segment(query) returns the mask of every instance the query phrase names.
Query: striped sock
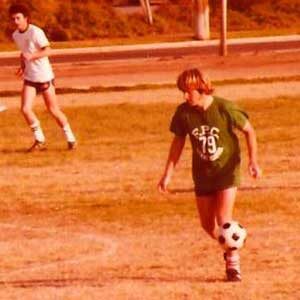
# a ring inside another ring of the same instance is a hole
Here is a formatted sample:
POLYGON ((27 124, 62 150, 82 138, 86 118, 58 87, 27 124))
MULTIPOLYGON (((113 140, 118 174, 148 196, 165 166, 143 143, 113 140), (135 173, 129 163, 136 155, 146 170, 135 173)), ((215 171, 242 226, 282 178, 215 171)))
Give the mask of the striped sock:
POLYGON ((226 270, 232 269, 237 270, 240 274, 240 256, 238 252, 238 251, 234 250, 236 251, 230 251, 226 252, 225 258, 226 264, 226 270))

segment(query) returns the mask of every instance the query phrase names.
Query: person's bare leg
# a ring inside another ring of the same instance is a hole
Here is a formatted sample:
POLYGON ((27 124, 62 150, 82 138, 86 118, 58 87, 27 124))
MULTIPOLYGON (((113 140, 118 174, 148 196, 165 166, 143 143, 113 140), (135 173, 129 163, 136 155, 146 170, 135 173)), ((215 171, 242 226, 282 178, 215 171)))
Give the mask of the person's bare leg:
POLYGON ((233 211, 237 192, 237 188, 235 187, 231 187, 224 190, 218 191, 216 193, 216 219, 219 226, 229 221, 232 221, 233 211))
POLYGON ((34 136, 35 142, 33 145, 29 150, 30 151, 37 149, 37 148, 41 149, 44 148, 40 145, 45 142, 45 137, 44 135, 38 119, 33 110, 33 106, 34 100, 36 96, 36 92, 35 88, 27 85, 23 86, 21 101, 21 111, 27 123, 30 127, 32 131, 34 136))
MULTIPOLYGON (((216 192, 216 219, 219 226, 221 226, 227 222, 232 221, 233 212, 237 191, 237 187, 233 187, 220 191, 216 192)), ((224 257, 226 262, 226 269, 227 277, 229 281, 241 281, 240 262, 240 258, 238 250, 227 250, 224 257)))
POLYGON ((57 97, 56 95, 54 86, 51 84, 50 84, 49 88, 42 93, 44 100, 46 106, 48 110, 55 119, 59 126, 62 128, 66 125, 68 124, 68 122, 67 118, 63 112, 61 110, 58 104, 57 97))
POLYGON ((76 139, 68 122, 68 120, 65 114, 63 113, 58 104, 57 98, 53 84, 50 84, 49 88, 43 92, 43 97, 47 108, 61 128, 62 128, 64 133, 67 140, 69 149, 71 149, 75 148, 76 143, 76 139))
POLYGON ((204 195, 202 196, 196 196, 196 201, 199 215, 201 224, 203 228, 211 237, 215 239, 216 237, 216 228, 217 230, 216 221, 215 206, 216 204, 214 195, 204 195))

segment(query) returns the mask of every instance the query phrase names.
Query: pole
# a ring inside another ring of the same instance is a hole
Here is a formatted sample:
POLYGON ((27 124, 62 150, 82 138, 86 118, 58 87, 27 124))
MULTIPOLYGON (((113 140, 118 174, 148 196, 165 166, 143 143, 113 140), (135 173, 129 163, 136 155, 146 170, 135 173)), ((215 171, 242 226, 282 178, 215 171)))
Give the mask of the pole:
POLYGON ((222 13, 221 26, 221 30, 220 49, 220 55, 223 56, 227 56, 228 49, 227 48, 227 0, 222 0, 222 13))

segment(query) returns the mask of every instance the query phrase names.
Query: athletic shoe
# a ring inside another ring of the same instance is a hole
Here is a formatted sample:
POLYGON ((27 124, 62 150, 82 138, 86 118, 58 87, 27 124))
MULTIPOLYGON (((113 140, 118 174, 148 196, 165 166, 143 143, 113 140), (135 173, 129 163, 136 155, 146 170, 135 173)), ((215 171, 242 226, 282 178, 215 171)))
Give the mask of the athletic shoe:
POLYGON ((77 142, 75 141, 73 142, 68 142, 68 150, 75 150, 77 147, 77 142))
POLYGON ((35 140, 35 142, 33 144, 27 151, 28 152, 41 151, 45 151, 46 149, 46 147, 45 142, 40 142, 42 141, 35 140))
POLYGON ((242 280, 241 277, 240 271, 239 273, 236 269, 227 269, 226 272, 227 277, 227 281, 232 282, 239 282, 242 280))

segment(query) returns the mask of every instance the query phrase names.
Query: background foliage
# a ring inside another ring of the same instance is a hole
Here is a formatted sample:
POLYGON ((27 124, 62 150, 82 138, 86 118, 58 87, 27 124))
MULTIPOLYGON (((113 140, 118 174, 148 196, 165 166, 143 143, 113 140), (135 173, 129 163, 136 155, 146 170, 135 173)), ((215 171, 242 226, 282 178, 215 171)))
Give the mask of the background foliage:
MULTIPOLYGON (((108 37, 129 37, 149 35, 184 33, 191 32, 192 22, 192 18, 191 1, 185 0, 176 0, 170 1, 156 10, 154 14, 154 25, 150 26, 145 23, 143 15, 139 14, 129 15, 119 13, 113 7, 111 1, 107 0, 46 0, 42 1, 38 0, 23 0, 31 8, 32 16, 32 22, 42 27, 47 33, 50 39, 56 41, 79 40, 94 39, 108 37)), ((229 31, 293 28, 295 30, 299 30, 300 26, 300 8, 298 0, 267 0, 263 1, 255 0, 233 0, 229 2, 229 31)), ((2 21, 0 24, 0 41, 8 41, 13 29, 9 23, 9 18, 7 14, 7 10, 10 4, 17 1, 8 1, 0 1, 0 17, 2 21)), ((211 24, 212 30, 218 30, 220 22, 220 1, 211 1, 211 24)), ((119 0, 118 4, 124 4, 129 1, 123 1, 119 0)))

